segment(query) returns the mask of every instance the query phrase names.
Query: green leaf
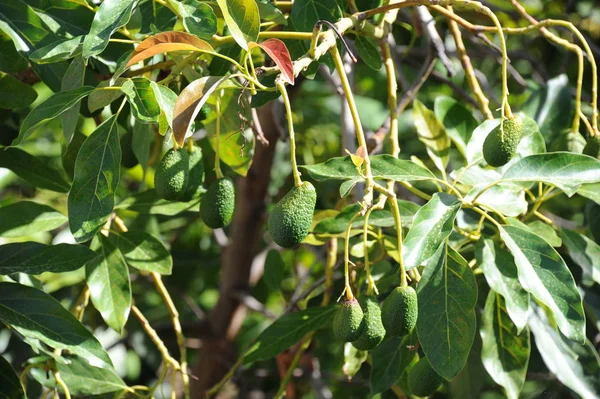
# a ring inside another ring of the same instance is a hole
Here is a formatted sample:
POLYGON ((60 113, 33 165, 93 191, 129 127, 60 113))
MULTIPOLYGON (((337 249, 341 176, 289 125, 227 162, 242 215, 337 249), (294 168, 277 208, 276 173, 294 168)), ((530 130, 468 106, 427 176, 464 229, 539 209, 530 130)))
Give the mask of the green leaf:
POLYGON ((259 335, 253 344, 244 356, 244 364, 272 358, 297 342, 310 332, 322 328, 330 323, 337 309, 336 305, 328 307, 311 307, 301 311, 286 314, 279 318, 259 335))
POLYGON ((35 101, 37 97, 37 92, 29 85, 20 81, 11 75, 4 75, 0 72, 0 108, 9 109, 16 109, 26 107, 35 101))
POLYGON ((556 376, 558 380, 578 394, 584 399, 595 399, 599 397, 600 393, 593 383, 593 379, 597 377, 600 370, 597 351, 587 339, 583 345, 567 340, 556 330, 551 326, 550 322, 541 309, 537 308, 532 314, 529 321, 529 327, 534 336, 534 341, 544 362, 552 374, 556 376))
POLYGON ((495 382, 504 388, 507 398, 512 399, 518 399, 523 385, 525 381, 531 349, 528 328, 519 333, 508 314, 502 297, 493 291, 489 291, 482 319, 482 324, 480 332, 483 343, 481 356, 484 366, 495 382))
POLYGON ((82 267, 95 256, 93 251, 88 248, 81 245, 62 244, 52 245, 47 245, 35 242, 21 242, 5 244, 0 246, 0 274, 5 275, 19 272, 33 275, 37 275, 46 272, 58 273, 72 271, 82 267))
POLYGON ((476 316, 474 309, 477 301, 477 283, 470 267, 462 256, 446 245, 442 245, 432 260, 425 269, 417 290, 418 298, 419 316, 417 322, 417 333, 423 350, 427 358, 437 373, 448 380, 453 379, 463 368, 466 362, 473 343, 477 325, 476 316))
POLYGON ((486 189, 477 199, 476 203, 484 205, 496 210, 507 216, 514 217, 526 213, 528 208, 528 204, 525 195, 524 189, 519 185, 512 183, 499 183, 489 188, 489 183, 484 182, 476 185, 464 198, 465 200, 471 202, 482 190, 486 189))
POLYGON ((356 375, 360 369, 362 365, 367 359, 369 354, 368 351, 362 351, 357 349, 350 343, 344 343, 344 363, 342 369, 343 374, 346 378, 350 379, 356 375))
POLYGON ((504 299, 507 312, 519 333, 526 327, 529 314, 529 294, 524 290, 519 281, 517 267, 511 254, 497 244, 489 238, 485 238, 477 243, 476 250, 476 259, 491 289, 501 295, 504 299))
POLYGON ((95 90, 88 96, 88 109, 90 112, 94 112, 103 108, 111 103, 123 95, 122 90, 116 90, 113 88, 119 87, 125 82, 125 78, 118 78, 113 81, 109 80, 100 82, 95 90))
POLYGON ((373 40, 363 36, 359 35, 355 38, 355 43, 359 57, 368 66, 372 69, 377 71, 381 69, 382 65, 382 61, 381 56, 377 47, 373 40))
POLYGON ((98 255, 86 264, 86 279, 90 292, 90 298, 95 308, 99 311, 107 325, 121 334, 131 309, 132 301, 131 286, 127 264, 123 255, 115 244, 102 235, 98 235, 92 242, 92 247, 98 255))
POLYGON ((286 266, 284 261, 279 251, 273 249, 268 252, 265 260, 263 278, 265 282, 270 289, 274 291, 280 290, 280 286, 285 274, 285 270, 286 266))
MULTIPOLYGON (((398 159, 389 155, 377 155, 370 157, 373 178, 380 180, 409 181, 429 180, 435 177, 430 171, 422 167, 411 161, 398 159)), ((365 179, 358 172, 350 157, 335 157, 330 159, 324 163, 312 165, 304 165, 300 167, 307 171, 311 177, 318 181, 337 180, 353 180, 360 181, 365 179)))
MULTIPOLYGON (((526 227, 532 232, 543 238, 553 247, 558 248, 562 246, 562 239, 558 235, 555 229, 551 226, 539 220, 537 220, 527 224, 526 227)), ((512 224, 510 219, 508 224, 512 224)), ((518 225, 517 225, 517 227, 523 227, 518 225)))
POLYGON ((177 100, 177 94, 167 87, 162 85, 158 85, 155 81, 151 81, 151 88, 153 89, 154 95, 158 104, 160 108, 160 112, 161 116, 165 115, 164 116, 168 124, 168 127, 173 128, 173 117, 175 104, 177 100))
POLYGON ((129 22, 132 10, 137 0, 104 0, 97 9, 89 32, 84 39, 82 54, 85 59, 98 54, 102 53, 108 44, 110 38, 115 31, 129 22))
POLYGON ((28 65, 28 63, 26 59, 18 53, 13 42, 7 34, 3 32, 0 27, 0 71, 8 73, 15 73, 20 72, 26 69, 28 65))
POLYGON ((65 61, 81 54, 83 46, 83 36, 79 36, 69 39, 63 39, 38 49, 32 53, 29 57, 30 60, 38 64, 44 64, 65 61))
POLYGON ((22 150, 17 148, 6 148, 0 152, 0 167, 9 169, 18 176, 26 180, 30 183, 39 188, 64 193, 69 192, 70 186, 64 179, 60 173, 37 158, 22 150))
POLYGON ((434 112, 435 116, 445 128, 446 133, 454 143, 459 151, 466 157, 466 148, 473 132, 477 128, 478 124, 477 120, 473 117, 472 113, 456 100, 446 96, 439 96, 435 98, 434 107, 434 112))
MULTIPOLYGON (((61 87, 61 91, 67 91, 82 87, 84 82, 85 72, 85 65, 82 57, 77 56, 70 64, 62 79, 61 87)), ((76 103, 68 110, 61 115, 63 129, 63 133, 66 143, 70 143, 74 135, 79 120, 79 116, 81 105, 81 100, 76 103)))
POLYGON ((85 396, 98 395, 114 392, 121 391, 128 387, 112 368, 100 368, 91 366, 78 357, 68 356, 68 363, 57 363, 56 366, 61 377, 69 389, 71 395, 85 396))
POLYGON ((117 126, 117 117, 114 115, 101 124, 86 140, 78 153, 75 168, 73 185, 68 198, 68 212, 71 230, 77 242, 84 242, 90 240, 106 222, 113 210, 114 204, 114 193, 119 183, 121 151, 117 126))
POLYGON ((293 24, 297 31, 302 32, 312 32, 315 23, 319 20, 326 20, 330 22, 335 22, 335 19, 338 14, 338 6, 335 0, 297 0, 293 3, 290 17, 293 24))
POLYGON ((565 192, 568 196, 572 196, 579 188, 583 184, 600 182, 600 160, 584 155, 565 152, 550 153, 533 155, 523 158, 508 168, 502 177, 502 181, 525 182, 531 183, 539 181, 556 186, 565 192))
POLYGON ((126 96, 132 108, 133 114, 135 118, 145 123, 150 123, 157 122, 161 111, 155 95, 155 91, 152 87, 150 80, 144 77, 135 77, 137 78, 128 79, 122 84, 121 89, 126 96))
POLYGON ((126 262, 131 266, 141 270, 158 273, 164 275, 171 275, 173 263, 170 253, 165 247, 162 242, 150 234, 140 231, 131 230, 124 233, 111 232, 110 239, 120 250, 126 262))
POLYGON ((13 146, 18 145, 28 138, 37 128, 48 121, 57 117, 69 109, 94 90, 94 88, 89 86, 84 86, 75 89, 63 92, 59 92, 53 95, 35 108, 26 116, 21 125, 19 135, 12 143, 13 146))
POLYGON ((595 242, 586 236, 571 230, 566 229, 562 229, 561 233, 570 256, 576 264, 580 266, 583 272, 583 280, 586 285, 591 285, 593 280, 600 285, 600 246, 595 242))
POLYGON ((389 337, 373 350, 371 352, 372 365, 370 377, 370 391, 372 396, 385 391, 392 387, 400 378, 403 373, 419 353, 411 348, 418 343, 414 332, 402 338, 398 337, 389 337))
POLYGON ((157 197, 155 190, 147 190, 130 196, 118 204, 114 209, 126 209, 143 214, 156 214, 169 216, 173 216, 185 211, 197 210, 200 199, 196 198, 188 202, 169 201, 157 197))
POLYGON ((85 359, 93 366, 112 368, 112 364, 108 355, 96 338, 88 331, 86 327, 82 324, 53 297, 37 289, 14 283, 0 282, 0 320, 11 326, 18 332, 26 337, 39 340, 53 348, 67 350, 85 359))
POLYGON ((412 226, 403 242, 403 257, 405 268, 408 270, 426 263, 438 251, 452 231, 455 218, 461 206, 461 202, 455 197, 451 195, 443 193, 436 193, 428 203, 421 207, 414 217, 412 226))
POLYGON ((0 356, 0 399, 26 399, 25 393, 23 387, 19 378, 15 371, 7 360, 2 356, 0 356))
POLYGON ((553 314, 557 324, 563 334, 571 339, 581 342, 585 339, 585 316, 583 311, 582 300, 572 275, 564 261, 552 246, 542 238, 531 232, 519 227, 504 225, 499 229, 501 237, 513 255, 518 269, 519 280, 524 289, 531 293, 535 298, 548 307, 549 311, 553 314))
POLYGON ((260 28, 260 19, 259 10, 255 0, 216 0, 222 12, 227 26, 238 45, 247 51, 249 48, 248 43, 257 41, 260 28))
POLYGON ((16 203, 4 206, 0 208, 0 219, 2 222, 0 225, 0 237, 17 237, 30 235, 41 232, 49 231, 59 227, 68 221, 67 217, 49 206, 29 201, 21 201, 16 203))
POLYGON ((185 0, 181 1, 169 0, 168 3, 176 9, 177 9, 181 17, 186 31, 202 39, 209 40, 217 33, 217 19, 211 7, 206 4, 202 3, 197 0, 185 0))
POLYGON ((451 144, 450 138, 447 135, 443 125, 439 122, 434 113, 426 107, 420 101, 414 100, 413 116, 414 124, 418 134, 420 141, 424 143, 430 158, 439 170, 445 173, 445 168, 448 163, 449 157, 449 151, 451 144))
POLYGON ((281 10, 274 4, 269 1, 271 0, 257 0, 257 4, 259 9, 259 13, 262 20, 267 21, 272 21, 279 25, 287 26, 287 20, 281 10))
POLYGON ((595 202, 600 205, 600 183, 595 183, 597 184, 585 184, 580 187, 577 191, 577 195, 578 194, 595 202))
POLYGON ((482 149, 485 139, 493 129, 497 127, 500 123, 500 119, 494 119, 492 120, 486 120, 482 123, 474 130, 470 140, 467 144, 466 153, 467 160, 469 164, 475 164, 483 159, 482 149))

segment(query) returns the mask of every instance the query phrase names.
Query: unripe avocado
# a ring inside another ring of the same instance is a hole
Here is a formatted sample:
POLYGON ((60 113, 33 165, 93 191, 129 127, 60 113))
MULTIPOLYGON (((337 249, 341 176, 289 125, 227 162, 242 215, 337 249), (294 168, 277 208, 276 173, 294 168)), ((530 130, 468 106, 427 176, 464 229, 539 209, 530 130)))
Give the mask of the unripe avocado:
POLYGON ((301 243, 308 234, 311 226, 317 197, 315 187, 309 182, 303 182, 301 186, 292 188, 275 206, 269 217, 268 226, 269 233, 275 242, 280 246, 285 248, 289 248, 301 243))
POLYGON ((510 119, 503 119, 500 125, 493 129, 486 138, 483 145, 483 156, 485 160, 490 166, 497 167, 502 166, 509 162, 513 156, 522 137, 523 124, 521 118, 516 115, 510 119))
POLYGON ((436 373, 426 357, 422 357, 417 363, 408 370, 407 375, 407 381, 411 394, 421 397, 426 397, 431 395, 436 392, 443 382, 442 377, 436 373))
POLYGON ((122 154, 121 159, 121 165, 126 168, 131 168, 135 167, 138 163, 138 161, 132 147, 133 133, 132 131, 128 131, 121 137, 120 144, 122 154))
POLYGON ((189 201, 200 196, 202 192, 202 187, 204 180, 204 165, 202 151, 200 147, 194 147, 192 151, 189 154, 189 182, 183 200, 185 201, 189 201))
POLYGON ((359 338, 365 326, 363 321, 364 315, 360 305, 356 299, 344 300, 340 308, 335 315, 333 321, 333 331, 336 338, 344 342, 352 342, 359 338))
POLYGON ((418 315, 417 296, 416 292, 411 286, 405 287, 398 287, 393 290, 383 302, 381 315, 383 326, 388 334, 394 336, 403 336, 411 332, 414 328, 416 324, 418 315))
POLYGON ((187 149, 170 149, 163 157, 157 166, 154 179, 155 188, 159 197, 168 200, 180 201, 184 198, 187 188, 189 180, 189 157, 187 149))
POLYGON ((235 189, 233 181, 228 178, 221 178, 212 183, 203 197, 201 202, 200 209, 201 218, 206 225, 214 229, 223 227, 229 224, 232 218, 235 206, 235 189))
POLYGON ((352 345, 357 349, 365 351, 373 349, 379 345, 385 336, 385 330, 382 323, 381 316, 381 310, 375 297, 368 296, 359 298, 359 303, 363 311, 364 317, 364 328, 361 334, 357 340, 352 342, 352 345))
POLYGON ((583 150, 583 154, 591 156, 600 159, 600 136, 593 136, 588 139, 586 145, 583 150))

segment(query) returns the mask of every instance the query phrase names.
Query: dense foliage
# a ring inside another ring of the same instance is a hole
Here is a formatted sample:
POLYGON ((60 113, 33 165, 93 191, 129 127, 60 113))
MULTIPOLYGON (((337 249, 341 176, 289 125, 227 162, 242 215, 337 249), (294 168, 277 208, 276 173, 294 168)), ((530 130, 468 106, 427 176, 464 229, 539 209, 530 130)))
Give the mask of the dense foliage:
POLYGON ((600 393, 600 132, 598 128, 598 12, 593 1, 345 0, 0 0, 0 347, 0 398, 64 397, 248 397, 260 390, 266 397, 347 398, 428 396, 455 398, 599 397, 600 393))

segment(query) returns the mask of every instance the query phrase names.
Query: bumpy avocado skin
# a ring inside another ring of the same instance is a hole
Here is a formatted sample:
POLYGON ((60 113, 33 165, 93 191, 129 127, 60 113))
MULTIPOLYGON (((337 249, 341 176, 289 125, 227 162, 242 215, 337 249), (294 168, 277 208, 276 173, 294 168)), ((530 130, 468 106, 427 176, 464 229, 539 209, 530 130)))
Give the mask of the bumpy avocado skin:
POLYGON ((202 187, 204 180, 204 164, 203 160, 202 151, 199 147, 195 147, 189 154, 189 182, 183 199, 186 201, 189 201, 195 198, 199 197, 202 192, 202 187))
POLYGON ((340 308, 334 316, 333 325, 333 331, 336 338, 343 342, 352 342, 359 338, 365 326, 364 321, 364 315, 360 305, 356 299, 345 300, 340 308))
POLYGON ((309 232, 311 225, 317 197, 315 187, 309 182, 303 182, 301 186, 292 188, 276 205, 269 217, 268 226, 269 232, 274 241, 280 246, 286 248, 290 248, 302 242, 309 232))
POLYGON ((398 287, 393 290, 383 302, 381 315, 383 326, 388 334, 394 336, 403 336, 411 332, 414 328, 416 324, 418 315, 417 295, 415 290, 411 287, 398 287))
POLYGON ((483 157, 490 166, 499 167, 508 163, 513 156, 522 137, 523 124, 521 118, 515 115, 512 119, 504 119, 501 124, 489 133, 484 142, 483 147, 483 157))
POLYGON ((180 201, 184 198, 187 188, 189 180, 189 158, 188 151, 184 149, 175 150, 171 148, 163 157, 157 166, 154 179, 155 188, 159 197, 168 200, 180 201))
POLYGON ((357 340, 352 342, 352 345, 356 348, 364 351, 371 350, 378 346, 381 343, 385 336, 385 330, 382 323, 381 316, 381 310, 375 297, 367 296, 362 296, 359 300, 364 316, 364 328, 361 334, 357 340))
POLYGON ((583 154, 591 156, 595 158, 600 159, 600 136, 593 136, 588 139, 586 145, 583 150, 583 154))
POLYGON ((422 357, 417 363, 408 370, 407 375, 407 381, 411 394, 421 397, 426 397, 432 395, 436 392, 443 382, 443 380, 441 376, 437 374, 430 364, 426 357, 422 357))
POLYGON ((235 206, 235 189, 233 181, 228 178, 221 178, 212 183, 203 197, 201 202, 200 211, 201 217, 205 224, 213 229, 225 227, 231 222, 235 206))

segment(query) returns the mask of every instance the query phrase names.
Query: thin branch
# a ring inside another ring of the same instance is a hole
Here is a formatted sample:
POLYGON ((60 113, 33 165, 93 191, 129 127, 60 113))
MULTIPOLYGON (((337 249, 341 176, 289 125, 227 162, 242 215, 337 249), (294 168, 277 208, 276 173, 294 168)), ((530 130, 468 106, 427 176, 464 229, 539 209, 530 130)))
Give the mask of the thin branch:
POLYGON ((436 28, 435 20, 429 11, 427 7, 423 6, 416 7, 417 14, 423 25, 424 29, 424 34, 435 50, 437 56, 447 70, 449 76, 453 77, 456 73, 451 61, 446 53, 446 49, 443 41, 439 33, 436 28))

